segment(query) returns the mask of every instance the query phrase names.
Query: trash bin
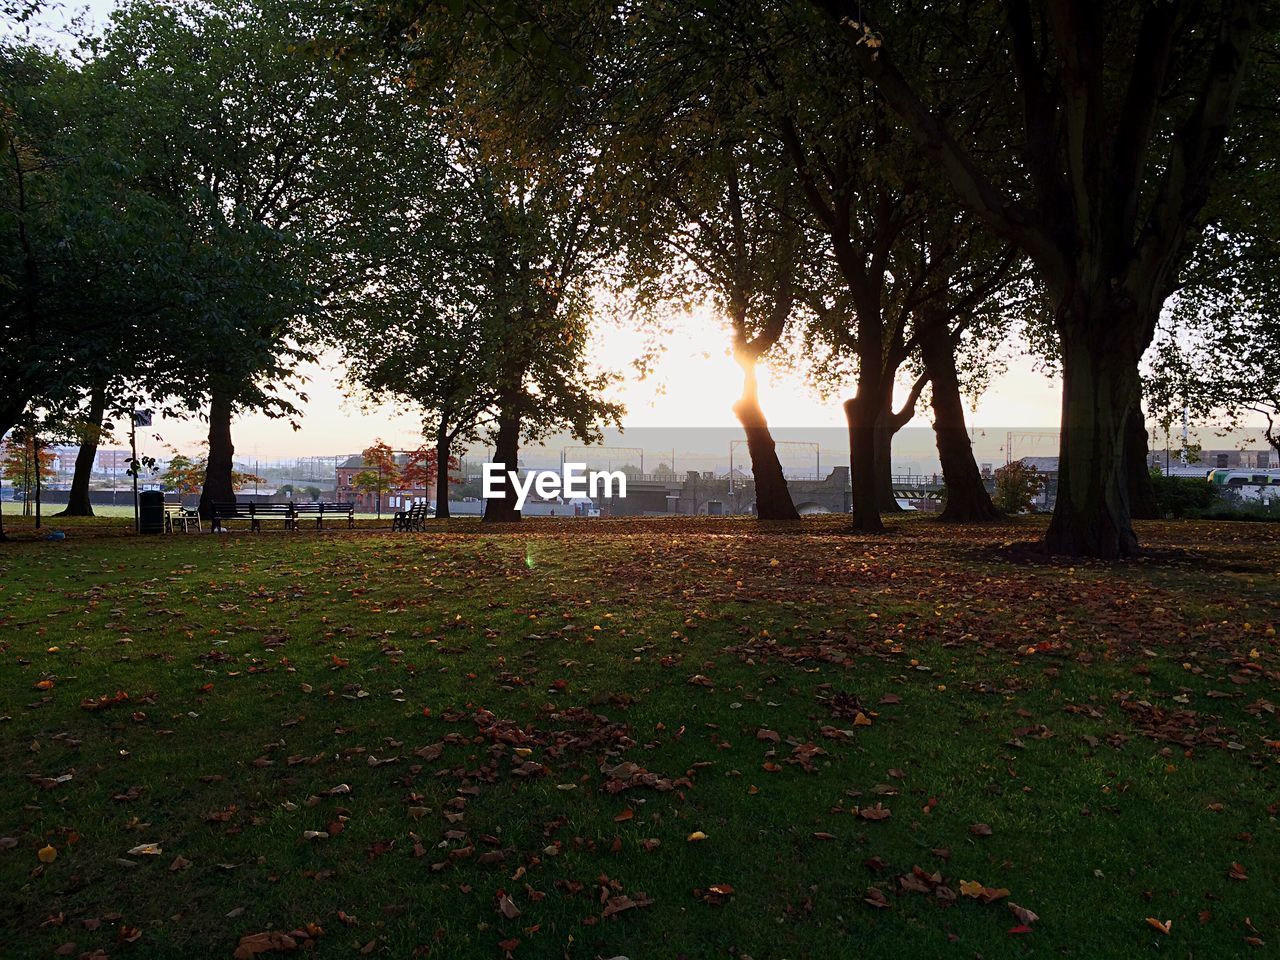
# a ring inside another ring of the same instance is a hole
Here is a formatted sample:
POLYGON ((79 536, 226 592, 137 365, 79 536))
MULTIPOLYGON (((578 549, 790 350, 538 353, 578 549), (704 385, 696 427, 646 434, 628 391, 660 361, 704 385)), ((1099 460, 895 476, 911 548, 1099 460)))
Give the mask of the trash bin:
POLYGON ((164 497, 163 492, 150 490, 139 493, 139 533, 144 534, 161 534, 164 529, 164 497))

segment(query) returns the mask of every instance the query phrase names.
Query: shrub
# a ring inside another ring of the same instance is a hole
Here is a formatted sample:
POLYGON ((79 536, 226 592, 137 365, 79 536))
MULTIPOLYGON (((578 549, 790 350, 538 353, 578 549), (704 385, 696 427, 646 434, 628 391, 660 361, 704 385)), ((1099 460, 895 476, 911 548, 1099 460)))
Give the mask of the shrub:
POLYGON ((1035 466, 1026 466, 1020 462, 1013 462, 995 471, 995 492, 994 503, 996 507, 1006 514, 1014 515, 1031 511, 1036 497, 1044 483, 1044 478, 1040 476, 1035 466))
POLYGON ((1157 472, 1152 472, 1153 496, 1160 517, 1180 519, 1190 515, 1194 512, 1207 511, 1219 501, 1218 490, 1206 480, 1192 477, 1167 476, 1157 472))

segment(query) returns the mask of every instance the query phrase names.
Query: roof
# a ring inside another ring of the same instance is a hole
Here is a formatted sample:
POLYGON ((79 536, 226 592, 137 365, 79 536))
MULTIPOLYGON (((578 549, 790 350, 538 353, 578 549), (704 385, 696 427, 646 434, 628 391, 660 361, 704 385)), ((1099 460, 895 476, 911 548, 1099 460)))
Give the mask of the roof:
POLYGON ((1057 473, 1059 469, 1059 457, 1032 456, 1021 457, 1018 462, 1026 467, 1033 467, 1038 473, 1057 473))
MULTIPOLYGON (((354 454, 349 457, 338 466, 338 469, 361 469, 374 466, 373 464, 367 463, 362 454, 354 454)), ((410 455, 406 453, 398 453, 394 455, 394 461, 398 466, 403 467, 409 463, 410 455)))

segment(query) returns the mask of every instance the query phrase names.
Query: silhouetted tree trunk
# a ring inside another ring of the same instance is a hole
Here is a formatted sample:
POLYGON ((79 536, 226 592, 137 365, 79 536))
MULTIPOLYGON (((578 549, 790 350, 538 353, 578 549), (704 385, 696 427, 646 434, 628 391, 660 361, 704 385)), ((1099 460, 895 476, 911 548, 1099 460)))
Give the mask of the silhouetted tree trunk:
POLYGON ((998 519, 1000 514, 991 501, 973 454, 972 445, 966 426, 955 359, 955 339, 946 322, 931 322, 922 317, 916 330, 925 370, 930 380, 935 437, 946 488, 946 500, 940 520, 955 522, 980 522, 998 519))
POLYGON ((199 512, 206 521, 212 518, 212 505, 214 501, 225 502, 234 500, 233 465, 234 448, 231 433, 233 402, 229 392, 215 385, 211 395, 209 418, 209 447, 206 474, 199 504, 199 512))
POLYGON ((1160 519, 1148 461, 1149 450, 1147 429, 1140 402, 1130 412, 1126 428, 1125 454, 1126 462, 1125 467, 1127 478, 1131 518, 1136 519, 1151 520, 1160 519))
POLYGON ((1138 359, 1140 351, 1129 336, 1133 323, 1096 314, 1086 336, 1079 323, 1058 325, 1063 332, 1063 403, 1057 500, 1046 542, 1051 553, 1111 559, 1136 555, 1138 546, 1131 522, 1130 488, 1125 453, 1131 413, 1140 398, 1138 359))
POLYGON ((449 498, 449 469, 451 442, 447 429, 442 418, 440 430, 437 435, 436 450, 436 494, 435 519, 446 519, 450 517, 449 498))
MULTIPOLYGON (((914 416, 916 406, 928 378, 922 375, 916 379, 901 409, 895 411, 892 406, 893 396, 892 379, 886 386, 881 408, 876 420, 875 435, 875 464, 878 502, 882 512, 895 513, 905 512, 894 493, 893 478, 892 449, 893 438, 914 416)), ((896 376, 897 370, 896 366, 886 376, 896 376)))
POLYGON ((876 486, 878 506, 882 513, 901 513, 905 512, 894 493, 893 482, 892 451, 892 443, 895 432, 891 406, 882 410, 877 420, 874 433, 874 456, 876 475, 876 486))
POLYGON ((733 407, 734 412, 745 431, 755 485, 757 515, 759 519, 783 521, 798 520, 799 516, 792 499, 766 418, 759 403, 756 373, 756 357, 739 355, 738 360, 744 371, 744 387, 742 396, 733 407))
POLYGON ((83 437, 78 451, 67 506, 59 516, 94 516, 89 491, 91 476, 100 440, 105 411, 105 382, 92 385, 83 437))
POLYGON ((871 382, 875 378, 860 375, 857 393, 843 404, 849 433, 851 486, 851 509, 853 530, 860 532, 884 532, 885 528, 881 519, 877 494, 876 451, 876 421, 881 410, 879 384, 871 382))
POLYGON ((516 497, 505 471, 517 471, 521 423, 519 400, 513 393, 508 393, 501 399, 497 434, 495 438, 494 463, 502 465, 503 476, 499 485, 503 496, 486 499, 484 509, 483 522, 518 522, 521 518, 521 513, 516 507, 516 497))

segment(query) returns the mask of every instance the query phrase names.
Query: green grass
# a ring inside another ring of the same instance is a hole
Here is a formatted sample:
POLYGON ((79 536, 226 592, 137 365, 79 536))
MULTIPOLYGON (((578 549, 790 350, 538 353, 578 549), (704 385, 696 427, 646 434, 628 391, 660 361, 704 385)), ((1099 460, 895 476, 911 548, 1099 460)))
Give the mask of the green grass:
POLYGON ((114 957, 229 956, 243 935, 319 926, 318 954, 451 957, 998 957, 1265 956, 1280 940, 1280 854, 1277 702, 1280 536, 1271 525, 1162 524, 1139 530, 1155 559, 1119 566, 1009 563, 999 545, 1036 536, 1038 520, 959 533, 913 518, 879 539, 844 535, 836 518, 814 519, 799 533, 769 533, 746 521, 528 521, 519 531, 490 533, 465 520, 436 535, 330 534, 132 538, 109 520, 66 525, 68 540, 0 547, 0 838, 0 915, 6 959, 102 950, 114 957), (612 793, 608 770, 626 761, 665 779, 612 793), (994 904, 959 895, 962 880, 1010 891, 994 904), (915 866, 942 878, 913 893, 901 881, 915 866), (129 702, 90 712, 81 702, 120 691, 129 702), (1024 934, 1007 901, 1039 914, 1024 934), (852 813, 880 802, 892 815, 876 822, 852 813), (867 904, 869 886, 883 892, 887 909, 867 904), (154 841, 160 856, 127 854, 154 841), (502 890, 520 915, 499 911, 502 890), (1166 936, 1144 921, 1174 921, 1166 936))
MULTIPOLYGON (((132 521, 134 514, 129 491, 121 491, 119 504, 94 504, 95 519, 119 520, 124 519, 132 521)), ((43 524, 51 530, 65 528, 68 524, 81 525, 86 521, 82 518, 64 518, 56 515, 64 508, 65 504, 59 503, 43 503, 42 508, 43 524)), ((34 503, 31 504, 32 515, 24 517, 22 502, 5 501, 0 503, 6 523, 13 521, 23 527, 34 524, 34 503)), ((384 510, 381 518, 375 513, 356 513, 356 520, 361 521, 374 521, 380 519, 388 526, 395 509, 384 510)))

